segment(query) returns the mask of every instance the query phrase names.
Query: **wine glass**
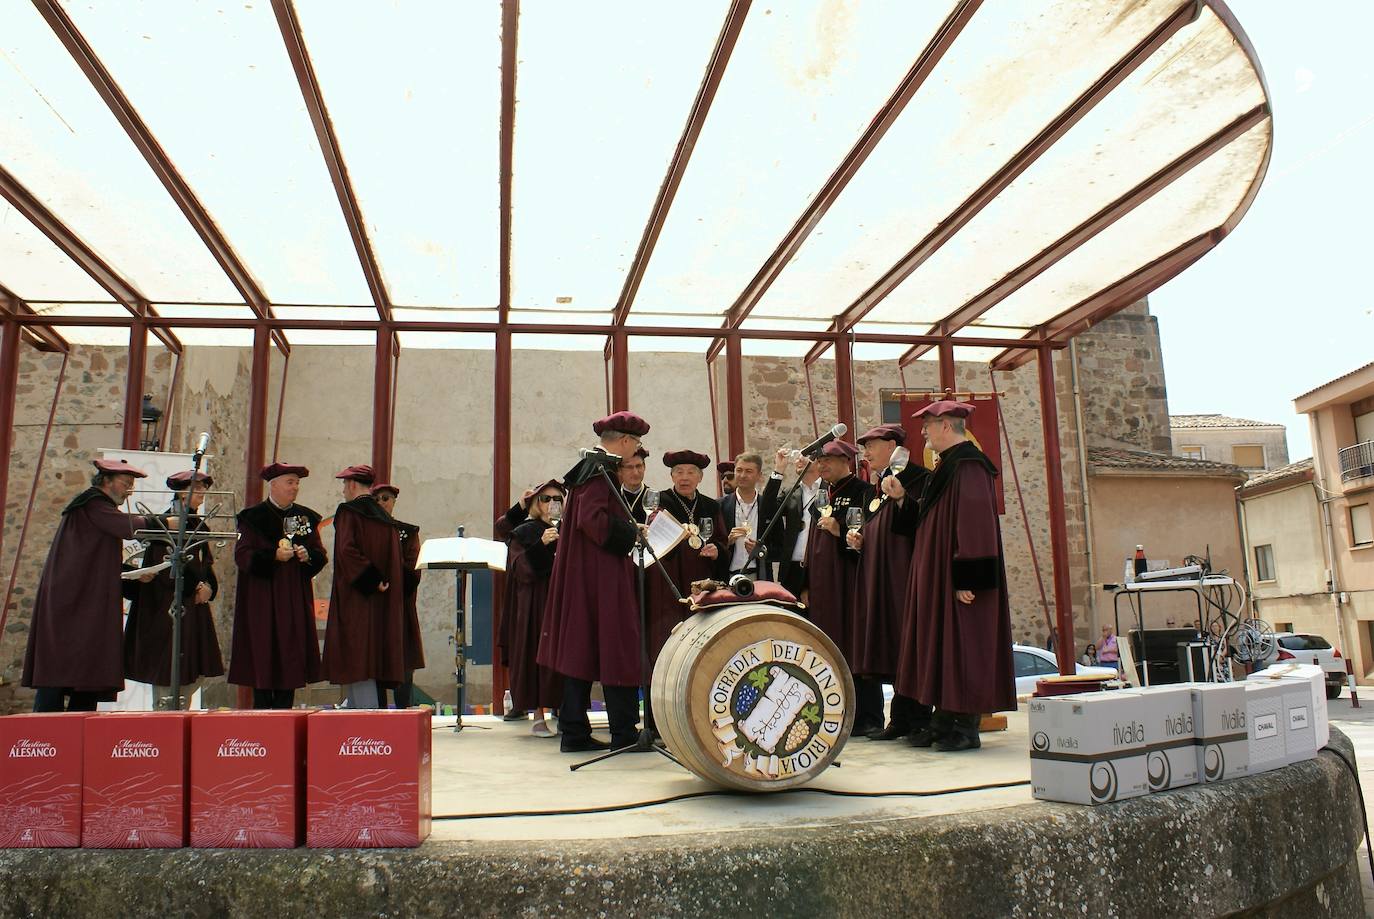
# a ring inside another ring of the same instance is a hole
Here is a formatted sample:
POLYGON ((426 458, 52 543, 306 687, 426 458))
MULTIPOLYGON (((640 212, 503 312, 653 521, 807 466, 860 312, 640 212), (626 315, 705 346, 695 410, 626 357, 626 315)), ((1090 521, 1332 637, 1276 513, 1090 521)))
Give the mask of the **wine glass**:
POLYGON ((709 542, 713 534, 713 520, 710 518, 701 518, 698 523, 699 535, 704 542, 709 542))
POLYGON ((846 524, 848 531, 851 535, 857 535, 862 529, 864 522, 864 517, 862 509, 857 507, 850 507, 846 513, 846 524))
POLYGON ((548 519, 551 525, 556 529, 559 525, 563 512, 563 500, 559 497, 553 497, 549 503, 548 514, 548 519))
POLYGON ((902 473, 910 461, 910 451, 903 446, 899 446, 893 451, 889 465, 890 470, 895 475, 902 473))
POLYGON ((642 504, 646 517, 653 514, 659 508, 659 493, 655 490, 646 487, 643 495, 642 504))

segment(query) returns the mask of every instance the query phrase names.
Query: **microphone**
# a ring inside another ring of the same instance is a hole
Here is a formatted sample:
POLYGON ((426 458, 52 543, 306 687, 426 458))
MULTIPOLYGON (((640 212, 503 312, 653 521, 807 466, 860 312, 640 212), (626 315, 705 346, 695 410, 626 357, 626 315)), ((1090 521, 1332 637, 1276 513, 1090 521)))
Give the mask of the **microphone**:
POLYGON ((621 464, 622 460, 620 456, 608 453, 595 448, 583 448, 578 451, 580 457, 584 460, 592 460, 607 466, 613 467, 617 467, 621 464))
POLYGON ((209 432, 203 432, 199 435, 194 453, 196 459, 199 460, 206 453, 210 440, 210 436, 209 432))
POLYGON ((743 573, 738 573, 729 578, 728 585, 729 589, 737 596, 741 598, 747 598, 752 596, 754 592, 754 583, 752 579, 743 573))
POLYGON ((837 423, 830 430, 802 449, 801 454, 809 458, 815 458, 826 445, 848 432, 847 424, 837 423))

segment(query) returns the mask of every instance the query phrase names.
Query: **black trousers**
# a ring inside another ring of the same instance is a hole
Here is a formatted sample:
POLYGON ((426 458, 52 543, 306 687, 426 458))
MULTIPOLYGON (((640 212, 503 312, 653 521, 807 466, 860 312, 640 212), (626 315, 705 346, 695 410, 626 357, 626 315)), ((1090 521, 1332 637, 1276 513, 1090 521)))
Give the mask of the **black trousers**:
POLYGON ((882 688, 883 684, 881 677, 863 676, 855 676, 856 708, 854 727, 855 733, 874 728, 882 728, 884 724, 884 701, 882 688))
POLYGON ((964 736, 973 741, 976 746, 981 743, 979 732, 981 718, 980 714, 959 713, 937 708, 932 713, 931 726, 938 734, 946 736, 964 736))
POLYGON ((253 691, 253 709, 291 709, 294 704, 294 689, 255 689, 253 691))
POLYGON ((932 714, 933 710, 931 706, 920 704, 915 699, 899 694, 894 694, 890 710, 889 726, 905 733, 923 730, 931 726, 932 714))
MULTIPOLYGON (((610 728, 612 746, 617 748, 634 744, 638 738, 638 686, 613 686, 602 684, 610 728)), ((590 706, 591 682, 565 676, 563 699, 558 711, 560 731, 565 741, 574 742, 587 739, 592 734, 587 712, 590 706)))
POLYGON ((34 713, 96 711, 97 705, 102 693, 91 691, 80 691, 59 687, 40 687, 35 690, 34 713))

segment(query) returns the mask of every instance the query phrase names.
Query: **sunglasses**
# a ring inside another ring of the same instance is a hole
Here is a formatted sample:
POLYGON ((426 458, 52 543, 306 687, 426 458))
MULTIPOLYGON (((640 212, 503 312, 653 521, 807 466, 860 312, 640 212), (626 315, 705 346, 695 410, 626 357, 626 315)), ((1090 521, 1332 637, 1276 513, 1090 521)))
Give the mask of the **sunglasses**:
POLYGON ((540 503, 549 503, 555 500, 561 500, 561 496, 542 494, 537 496, 540 503))

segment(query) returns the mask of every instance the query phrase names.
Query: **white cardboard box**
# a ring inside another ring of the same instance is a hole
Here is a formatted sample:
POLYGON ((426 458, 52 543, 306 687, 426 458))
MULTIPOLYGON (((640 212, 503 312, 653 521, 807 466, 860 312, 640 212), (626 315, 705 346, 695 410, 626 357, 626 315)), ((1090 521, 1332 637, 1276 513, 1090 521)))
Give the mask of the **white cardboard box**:
POLYGON ((1140 696, 1143 703, 1143 720, 1146 732, 1147 785, 1152 793, 1199 783, 1199 773, 1194 714, 1191 689, 1186 683, 1127 690, 1140 696))
POLYGON ((1193 703, 1195 738, 1198 761, 1198 774, 1201 782, 1208 783, 1249 775, 1249 753, 1247 727, 1247 713, 1244 684, 1236 683, 1195 683, 1189 685, 1193 703))
POLYGON ((1145 704, 1139 693, 1099 692, 1030 699, 1031 769, 1034 798, 1091 805, 1147 795, 1145 704))
POLYGON ((1325 678, 1321 667, 1309 664, 1285 664, 1273 666, 1249 676, 1247 681, 1260 682, 1282 681, 1288 688, 1287 698, 1289 735, 1287 759, 1289 763, 1315 757, 1317 751, 1329 743, 1329 722, 1328 703, 1325 693, 1325 678))
POLYGON ((1287 715, 1285 703, 1286 688, 1281 681, 1247 682, 1244 685, 1248 724, 1250 774, 1255 774, 1287 765, 1287 715))

